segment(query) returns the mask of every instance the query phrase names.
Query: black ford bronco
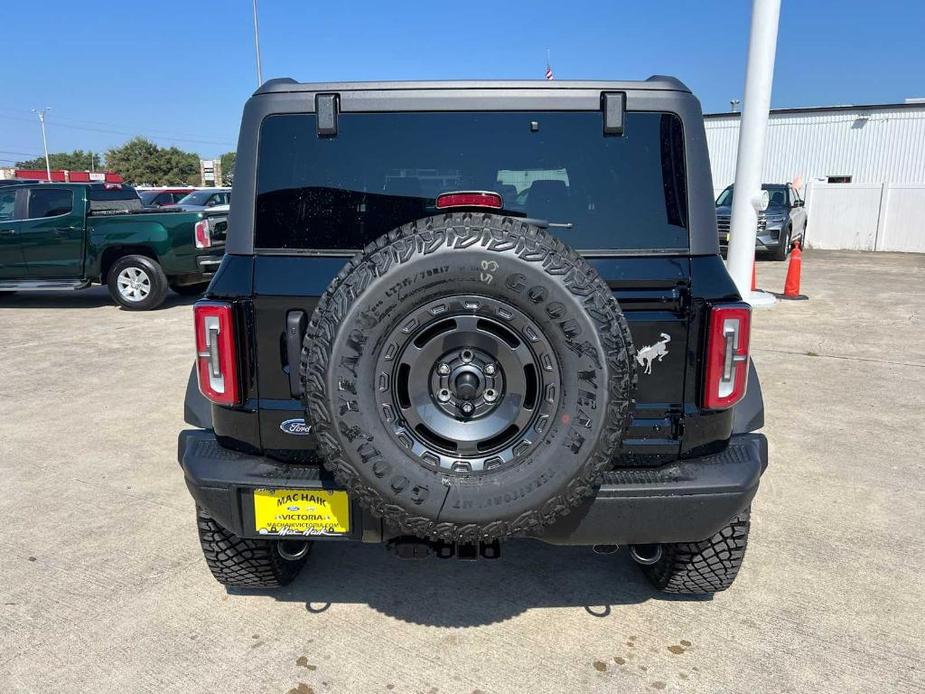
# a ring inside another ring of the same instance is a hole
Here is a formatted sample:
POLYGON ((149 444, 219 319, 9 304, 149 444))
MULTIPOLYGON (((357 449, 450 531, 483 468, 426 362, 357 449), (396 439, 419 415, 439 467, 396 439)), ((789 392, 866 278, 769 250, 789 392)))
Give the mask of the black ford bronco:
POLYGON ((506 538, 535 538, 548 543, 613 549, 625 544, 657 589, 682 593, 710 593, 728 588, 742 564, 749 528, 749 507, 767 463, 760 388, 748 355, 750 316, 720 258, 708 156, 699 102, 676 78, 654 77, 642 82, 437 82, 301 84, 285 78, 265 83, 245 105, 225 256, 195 315, 197 360, 187 393, 185 420, 196 428, 180 433, 178 457, 196 504, 202 549, 214 577, 227 586, 277 586, 295 578, 314 541, 384 542, 403 557, 497 558, 506 538))

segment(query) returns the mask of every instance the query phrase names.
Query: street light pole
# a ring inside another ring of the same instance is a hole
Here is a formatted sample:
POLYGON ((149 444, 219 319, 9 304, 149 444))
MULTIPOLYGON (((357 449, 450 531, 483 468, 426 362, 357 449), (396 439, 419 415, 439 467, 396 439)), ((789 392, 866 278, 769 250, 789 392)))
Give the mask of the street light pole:
POLYGON ((256 58, 257 84, 259 88, 263 82, 262 76, 261 57, 259 37, 259 28, 257 6, 257 0, 252 0, 253 12, 254 33, 256 58))
POLYGON ((46 164, 46 170, 49 182, 51 181, 51 170, 47 144, 45 124, 45 116, 47 111, 51 110, 49 106, 42 109, 32 109, 34 113, 37 113, 40 121, 41 127, 44 153, 46 164))
POLYGON ((781 0, 753 0, 746 78, 743 100, 730 227, 730 237, 727 258, 727 267, 742 297, 753 303, 765 303, 762 299, 774 299, 768 295, 755 294, 750 290, 757 232, 758 212, 762 207, 761 177, 770 104, 781 0))

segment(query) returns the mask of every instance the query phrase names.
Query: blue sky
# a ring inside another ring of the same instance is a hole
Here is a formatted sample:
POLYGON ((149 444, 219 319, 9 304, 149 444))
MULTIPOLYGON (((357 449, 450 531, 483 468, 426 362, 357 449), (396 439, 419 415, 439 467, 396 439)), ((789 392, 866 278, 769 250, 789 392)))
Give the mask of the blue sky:
MULTIPOLYGON (((437 3, 259 0, 264 77, 290 76, 303 81, 391 79, 542 78, 547 47, 557 79, 638 79, 656 73, 677 75, 694 90, 707 112, 729 110, 729 99, 741 97, 751 3, 746 0, 637 2, 499 2, 437 3)), ((105 149, 138 134, 209 157, 234 148, 242 105, 256 86, 250 0, 119 2, 17 1, 0 2, 4 55, 0 63, 0 167, 41 152, 40 130, 31 108, 48 105, 49 150, 105 149)), ((784 0, 772 105, 778 107, 900 101, 925 94, 925 3, 912 0, 784 0)))

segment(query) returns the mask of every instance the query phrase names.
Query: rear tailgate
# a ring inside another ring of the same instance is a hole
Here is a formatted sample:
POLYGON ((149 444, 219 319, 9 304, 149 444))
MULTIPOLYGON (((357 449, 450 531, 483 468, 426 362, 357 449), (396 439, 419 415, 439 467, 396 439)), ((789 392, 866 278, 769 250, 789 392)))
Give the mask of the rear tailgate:
MULTIPOLYGON (((638 384, 632 421, 617 465, 636 466, 658 465, 677 458, 681 450, 688 357, 688 345, 691 310, 690 291, 690 258, 685 256, 658 256, 654 257, 588 258, 591 263, 608 283, 625 312, 637 352, 638 384)), ((259 398, 260 435, 264 449, 270 454, 286 459, 302 459, 313 454, 316 448, 315 436, 294 436, 286 433, 285 422, 303 417, 303 411, 289 375, 298 371, 298 363, 290 363, 286 347, 287 318, 300 311, 310 317, 319 296, 344 264, 344 258, 274 256, 258 256, 254 265, 254 317, 259 398)))

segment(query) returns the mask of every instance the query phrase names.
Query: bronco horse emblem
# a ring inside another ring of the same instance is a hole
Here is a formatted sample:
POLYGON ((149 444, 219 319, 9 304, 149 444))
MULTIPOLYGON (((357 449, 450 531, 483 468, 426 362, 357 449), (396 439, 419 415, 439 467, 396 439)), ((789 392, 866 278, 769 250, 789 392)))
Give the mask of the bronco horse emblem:
POLYGON ((668 344, 671 340, 671 336, 665 333, 661 333, 662 340, 650 345, 645 346, 638 351, 636 358, 639 364, 644 367, 644 374, 651 374, 652 370, 652 363, 657 359, 660 363, 668 353, 668 344))

